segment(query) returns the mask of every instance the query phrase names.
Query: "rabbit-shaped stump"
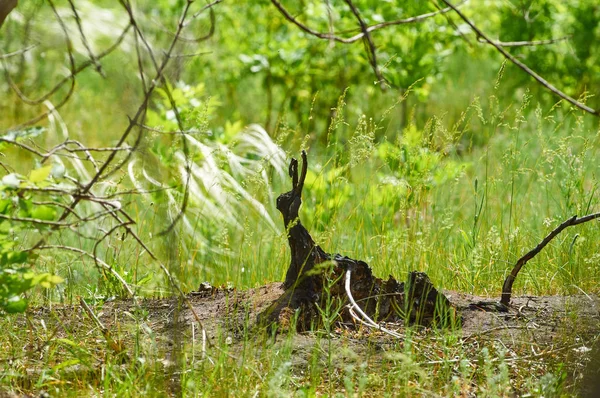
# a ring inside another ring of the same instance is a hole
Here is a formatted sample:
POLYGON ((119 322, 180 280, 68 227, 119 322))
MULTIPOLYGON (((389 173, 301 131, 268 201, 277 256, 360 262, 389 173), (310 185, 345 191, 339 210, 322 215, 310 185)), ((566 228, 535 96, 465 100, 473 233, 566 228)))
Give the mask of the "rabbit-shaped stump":
MULTIPOLYGON (((366 314, 376 321, 403 321, 428 325, 435 321, 447 320, 450 312, 454 312, 447 298, 436 290, 426 274, 421 272, 410 272, 407 283, 400 283, 391 276, 385 281, 375 277, 367 263, 336 254, 332 255, 325 252, 320 246, 316 245, 310 234, 299 219, 299 210, 302 202, 301 197, 308 166, 306 152, 302 150, 302 171, 298 176, 298 161, 292 157, 289 168, 289 174, 292 180, 292 189, 277 198, 277 208, 283 216, 291 252, 291 263, 287 272, 284 284, 285 292, 272 305, 259 315, 259 323, 276 323, 285 330, 293 324, 296 316, 296 327, 302 331, 319 325, 322 319, 318 308, 324 309, 329 298, 329 309, 340 309, 349 302, 344 286, 344 276, 347 270, 351 270, 351 293, 358 304, 366 314)), ((345 322, 352 321, 351 314, 345 308, 339 312, 338 320, 345 322)))

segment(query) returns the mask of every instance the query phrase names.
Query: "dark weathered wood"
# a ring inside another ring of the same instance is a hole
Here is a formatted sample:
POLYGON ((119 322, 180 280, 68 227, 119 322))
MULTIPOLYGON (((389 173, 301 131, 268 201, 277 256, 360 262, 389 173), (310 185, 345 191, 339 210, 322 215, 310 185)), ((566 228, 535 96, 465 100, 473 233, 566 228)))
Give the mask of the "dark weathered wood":
POLYGON ((288 269, 284 283, 285 288, 289 288, 301 282, 303 288, 310 288, 314 278, 310 277, 306 277, 300 280, 300 276, 311 270, 315 265, 323 262, 329 260, 329 256, 317 245, 299 219, 299 209, 302 203, 301 197, 307 170, 307 156, 305 151, 302 151, 302 170, 299 178, 298 173, 298 161, 293 158, 290 163, 289 170, 289 174, 292 179, 292 190, 279 196, 277 200, 277 207, 283 216, 285 225, 288 235, 288 240, 291 251, 291 263, 288 269))
POLYGON ((17 6, 18 0, 0 0, 0 27, 2 26, 6 18, 11 11, 17 6))
MULTIPOLYGON (((289 172, 292 183, 292 189, 277 198, 277 207, 282 215, 287 232, 291 255, 291 260, 284 283, 285 293, 265 311, 260 316, 261 321, 278 323, 285 327, 290 324, 293 317, 298 316, 297 328, 305 329, 320 323, 318 307, 324 308, 326 299, 335 301, 339 309, 349 302, 344 287, 343 276, 349 269, 352 273, 351 294, 363 311, 376 321, 397 321, 402 320, 412 323, 427 324, 447 318, 451 309, 450 303, 445 296, 437 291, 425 273, 411 272, 406 283, 398 282, 392 275, 385 281, 374 276, 367 263, 337 254, 329 254, 316 244, 308 231, 302 224, 299 218, 299 210, 302 203, 301 197, 308 165, 306 152, 302 151, 302 167, 299 175, 299 163, 295 158, 290 161, 289 172)), ((346 309, 339 312, 339 320, 346 322, 352 321, 352 316, 346 309)))
POLYGON ((534 248, 528 252, 517 261, 510 274, 506 278, 503 285, 500 303, 506 307, 510 305, 510 301, 512 296, 512 287, 517 276, 523 266, 536 255, 561 232, 568 227, 580 224, 600 218, 600 212, 591 214, 578 218, 576 215, 568 219, 562 223, 552 231, 534 248))

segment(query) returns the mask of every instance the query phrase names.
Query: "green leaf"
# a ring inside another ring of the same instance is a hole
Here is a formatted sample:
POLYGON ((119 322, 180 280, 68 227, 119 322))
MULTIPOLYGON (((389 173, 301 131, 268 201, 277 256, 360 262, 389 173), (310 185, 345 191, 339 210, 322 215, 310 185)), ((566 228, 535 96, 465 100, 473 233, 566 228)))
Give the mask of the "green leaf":
POLYGON ((71 366, 76 365, 80 363, 80 360, 78 359, 68 359, 70 360, 66 360, 52 367, 53 371, 57 371, 64 368, 71 366))
POLYGON ((52 166, 46 166, 39 169, 33 170, 30 172, 29 179, 32 183, 38 183, 43 181, 47 179, 49 176, 52 170, 52 166))
POLYGON ((69 339, 63 338, 58 338, 60 339, 56 339, 56 341, 72 347, 79 347, 79 345, 73 341, 69 339))
POLYGON ((56 285, 61 283, 65 280, 64 279, 57 275, 45 274, 43 279, 39 282, 39 285, 45 288, 51 288, 56 285))
POLYGON ((7 304, 4 306, 4 310, 8 313, 21 313, 25 311, 27 307, 27 301, 21 297, 19 296, 13 296, 7 300, 7 304))
MULTIPOLYGON (((12 228, 13 228, 13 224, 11 223, 7 220, 4 220, 0 221, 0 235, 6 235, 10 233, 12 228)), ((5 240, 7 238, 3 237, 2 237, 0 241, 0 245, 1 247, 5 247, 6 243, 10 243, 5 240)))
POLYGON ((20 197, 18 201, 19 210, 18 212, 18 216, 20 217, 24 217, 26 218, 31 216, 31 212, 33 208, 33 204, 31 199, 30 198, 26 198, 20 197))
POLYGON ((4 266, 12 264, 21 264, 27 262, 29 256, 29 252, 19 251, 11 251, 7 253, 3 253, 0 257, 0 266, 4 266))
POLYGON ((56 215, 56 211, 53 207, 42 205, 38 205, 40 206, 35 206, 31 212, 31 217, 37 219, 47 221, 55 220, 54 219, 56 215))
POLYGON ((10 204, 11 206, 12 200, 10 199, 3 199, 1 200, 0 201, 0 214, 7 214, 9 209, 10 204))

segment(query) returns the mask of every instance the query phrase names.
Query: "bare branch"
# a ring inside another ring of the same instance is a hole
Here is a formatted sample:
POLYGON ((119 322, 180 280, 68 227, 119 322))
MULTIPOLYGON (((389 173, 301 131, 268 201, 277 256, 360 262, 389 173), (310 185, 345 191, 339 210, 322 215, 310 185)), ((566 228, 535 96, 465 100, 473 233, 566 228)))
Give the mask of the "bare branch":
MULTIPOLYGON (((73 45, 69 33, 52 0, 48 0, 49 3, 64 34, 67 51, 68 57, 69 55, 70 69, 71 73, 68 80, 62 80, 66 83, 69 79, 72 82, 66 97, 68 98, 73 93, 75 82, 75 71, 76 67, 73 52, 73 45)), ((44 101, 57 91, 62 85, 56 87, 48 93, 40 98, 35 100, 31 100, 22 93, 14 83, 10 77, 6 64, 4 67, 7 80, 12 89, 19 97, 22 101, 30 105, 36 105, 44 101)))
MULTIPOLYGON (((515 41, 511 42, 493 41, 493 43, 499 46, 504 47, 517 47, 534 46, 547 45, 552 44, 570 39, 570 36, 560 37, 562 38, 542 40, 532 41, 515 41)), ((481 37, 478 37, 478 41, 481 43, 489 43, 481 37)))
POLYGON ((44 154, 37 150, 31 147, 16 140, 9 139, 2 137, 0 137, 0 142, 4 142, 9 143, 16 146, 28 151, 40 157, 44 157, 44 154))
POLYGON ((36 224, 40 224, 47 225, 55 227, 69 227, 77 223, 69 223, 58 221, 51 221, 25 217, 15 217, 7 216, 3 214, 0 214, 0 219, 9 220, 13 222, 28 222, 36 224))
POLYGON ((600 218, 600 212, 578 218, 576 215, 565 221, 547 235, 535 248, 531 250, 519 259, 511 272, 507 277, 503 285, 501 298, 500 302, 506 306, 510 304, 513 284, 519 272, 524 265, 535 256, 562 231, 568 227, 581 224, 587 222, 600 218))
MULTIPOLYGON (((41 97, 36 99, 31 99, 25 96, 14 83, 9 74, 6 65, 4 67, 7 80, 13 90, 18 95, 21 100, 30 105, 34 105, 39 104, 48 99, 69 81, 73 80, 75 76, 95 63, 90 58, 77 67, 72 69, 70 74, 61 80, 48 92, 41 97)), ((95 57, 98 61, 111 53, 119 47, 132 25, 127 25, 123 31, 112 45, 104 51, 99 54, 95 57)))
POLYGON ((190 16, 189 20, 184 25, 184 27, 187 27, 191 22, 191 21, 195 19, 208 9, 212 9, 217 4, 222 2, 224 0, 216 0, 204 6, 199 10, 197 12, 190 16))
POLYGON ((453 9, 462 20, 469 25, 478 36, 486 42, 491 45, 506 58, 535 79, 539 83, 554 94, 567 101, 578 108, 595 116, 599 116, 599 112, 576 100, 563 92, 551 84, 521 61, 520 61, 505 50, 502 45, 501 45, 487 37, 483 32, 454 5, 453 5, 447 0, 441 0, 448 6, 453 9))
MULTIPOLYGON (((51 96, 69 81, 74 82, 75 76, 94 63, 90 60, 88 60, 75 69, 71 71, 71 73, 59 82, 45 95, 35 100, 28 99, 18 88, 14 83, 10 77, 7 66, 3 63, 6 78, 13 91, 18 95, 20 99, 27 98, 24 102, 30 104, 38 104, 44 101, 51 96)), ((34 124, 46 118, 51 113, 56 110, 61 108, 69 99, 71 95, 67 95, 59 104, 37 116, 27 121, 8 129, 9 131, 14 130, 18 130, 30 125, 34 124)), ((113 52, 120 45, 129 29, 132 27, 128 25, 121 34, 115 43, 96 57, 99 60, 113 52)))
POLYGON ((368 27, 362 18, 359 11, 352 2, 351 0, 345 0, 346 4, 350 7, 351 11, 356 18, 359 24, 362 31, 365 43, 365 47, 369 50, 368 53, 368 58, 372 68, 377 78, 377 83, 380 84, 382 89, 386 87, 384 85, 385 79, 379 69, 377 62, 376 48, 371 36, 368 30, 368 27))
POLYGON ((302 30, 307 33, 325 40, 332 40, 346 44, 353 43, 363 38, 367 34, 380 29, 390 26, 406 24, 417 23, 440 14, 448 12, 452 10, 452 8, 448 7, 444 9, 399 20, 389 21, 366 27, 366 29, 361 29, 361 33, 347 38, 333 34, 316 31, 299 21, 277 0, 271 0, 271 2, 280 12, 283 16, 302 30))
POLYGON ((109 347, 118 355, 123 355, 125 351, 125 347, 122 341, 116 340, 112 337, 109 330, 100 320, 93 312, 84 299, 80 297, 80 305, 100 330, 106 341, 109 347))
POLYGON ((170 55, 170 58, 184 58, 195 57, 197 56, 210 54, 213 52, 211 51, 207 51, 205 52, 201 52, 186 54, 174 54, 170 55))
POLYGON ((88 53, 90 59, 95 66, 95 68, 99 74, 103 77, 105 77, 104 71, 103 73, 102 67, 98 60, 94 54, 90 46, 84 33, 82 23, 76 8, 72 0, 68 0, 74 15, 75 20, 80 34, 81 40, 88 53))
POLYGON ((21 55, 30 50, 36 47, 36 45, 31 45, 29 46, 24 48, 10 53, 4 54, 0 54, 0 59, 6 59, 15 56, 21 55))
MULTIPOLYGON (((187 38, 179 35, 178 40, 183 42, 196 43, 204 41, 208 39, 213 36, 216 29, 216 20, 214 10, 211 8, 215 5, 221 2, 223 0, 219 0, 209 4, 204 7, 200 11, 195 14, 196 16, 208 8, 210 17, 210 24, 209 31, 205 35, 194 38, 187 38)), ((181 27, 187 26, 191 21, 189 21, 181 27)))

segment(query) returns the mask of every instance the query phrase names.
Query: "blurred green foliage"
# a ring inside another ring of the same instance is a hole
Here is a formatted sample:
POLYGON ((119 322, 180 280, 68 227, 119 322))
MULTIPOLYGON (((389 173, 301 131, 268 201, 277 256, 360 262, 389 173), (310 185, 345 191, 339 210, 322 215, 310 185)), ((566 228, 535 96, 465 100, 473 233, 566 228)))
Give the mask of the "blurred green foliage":
MULTIPOLYGON (((449 11, 416 23, 395 25, 372 31, 379 67, 386 81, 383 91, 373 72, 363 40, 347 44, 313 37, 285 19, 269 0, 244 1, 214 5, 214 32, 208 40, 192 40, 210 33, 211 13, 203 12, 186 27, 166 70, 167 83, 154 93, 144 122, 154 130, 146 134, 132 170, 120 170, 110 189, 140 187, 157 190, 147 197, 133 201, 140 230, 148 240, 179 212, 184 195, 185 143, 190 149, 189 157, 198 167, 190 181, 193 192, 184 224, 188 237, 180 246, 189 259, 182 264, 181 275, 199 270, 197 277, 250 285, 280 278, 286 254, 273 198, 288 187, 279 175, 286 158, 303 148, 310 148, 310 166, 303 218, 321 241, 337 246, 333 240, 346 220, 388 242, 390 250, 409 250, 399 242, 422 242, 436 221, 456 256, 463 256, 462 264, 478 265, 485 250, 476 244, 481 227, 482 198, 490 194, 466 179, 486 180, 481 161, 494 144, 489 162, 504 171, 502 182, 518 186, 528 156, 543 156, 554 169, 543 173, 545 178, 555 178, 564 196, 547 208, 581 211, 583 198, 591 202, 588 177, 595 170, 570 155, 578 152, 558 139, 542 151, 531 142, 554 133, 562 139, 570 130, 588 138, 596 120, 562 103, 514 65, 505 62, 495 49, 482 43, 458 17, 449 11), (476 202, 473 226, 461 228, 460 241, 447 230, 474 216, 464 209, 465 195, 476 202), (165 86, 170 89, 188 136, 185 140, 169 132, 180 129, 165 86), (570 174, 554 162, 577 165, 570 174), (529 150, 536 155, 523 155, 520 147, 526 142, 529 150), (259 267, 266 259, 277 267, 259 267), (252 122, 264 127, 245 130, 252 122), (237 272, 253 266, 253 274, 237 272), (277 162, 268 163, 276 152, 277 162)), ((460 3, 461 10, 492 38, 505 42, 562 39, 547 45, 506 48, 568 94, 598 108, 600 102, 594 95, 600 85, 599 41, 600 5, 584 0, 509 0, 460 3)), ((154 65, 143 45, 136 52, 136 42, 130 32, 116 52, 100 61, 105 76, 90 68, 77 76, 76 88, 69 102, 46 122, 54 133, 35 138, 38 144, 47 148, 61 141, 60 133, 90 145, 111 146, 117 141, 144 97, 137 65, 144 66, 146 83, 153 77, 154 65)), ((0 49, 5 54, 33 44, 37 45, 23 54, 1 60, 19 90, 32 98, 39 97, 68 73, 65 38, 48 5, 42 0, 22 3, 1 29, 0 49)), ((361 33, 356 19, 344 2, 286 0, 281 3, 294 17, 316 31, 348 37, 361 33)), ((89 41, 96 54, 112 45, 129 20, 126 12, 116 1, 83 1, 76 3, 89 41)), ((134 3, 139 26, 160 61, 173 36, 185 0, 134 3)), ((379 1, 356 0, 355 4, 368 26, 430 13, 444 7, 439 2, 379 1)), ((58 104, 67 93, 66 86, 38 105, 25 106, 2 78, 0 129, 5 130, 58 104)), ((90 58, 80 39, 66 0, 55 2, 70 31, 77 64, 90 58)), ((7 160, 23 176, 39 165, 8 147, 7 160)), ((513 209, 497 205, 500 235, 506 237, 514 226, 513 209)), ((377 248, 363 236, 343 236, 358 251, 377 248)), ((425 268, 424 256, 414 254, 402 266, 425 268)), ((516 250, 511 243, 504 247, 512 256, 516 250)), ((130 260, 114 255, 112 263, 130 260)), ((194 2, 193 14, 205 3, 194 2)), ((498 190, 497 195, 522 194, 498 190)))
MULTIPOLYGON (((394 132, 413 121, 422 126, 432 115, 446 113, 449 123, 454 123, 475 96, 485 98, 495 84, 495 76, 501 64, 501 56, 489 46, 479 43, 468 27, 452 13, 441 14, 417 23, 392 26, 372 32, 381 71, 391 85, 383 92, 376 83, 362 41, 346 44, 316 38, 302 31, 284 18, 268 0, 219 3, 215 8, 215 32, 209 40, 198 42, 181 40, 177 48, 180 54, 201 54, 195 57, 181 57, 173 60, 167 74, 171 82, 183 81, 193 87, 203 83, 205 94, 228 105, 216 110, 213 121, 222 127, 226 122, 259 123, 275 135, 279 125, 301 126, 315 140, 323 142, 339 97, 348 88, 346 120, 356 120, 363 114, 372 115, 397 100, 414 84, 411 95, 392 115, 387 129, 394 132)), ((598 107, 598 98, 593 97, 600 83, 600 64, 597 60, 600 37, 600 5, 586 0, 513 0, 504 2, 488 0, 460 5, 463 12, 492 38, 502 41, 530 41, 567 38, 549 45, 510 47, 509 51, 575 99, 587 93, 589 105, 598 107)), ((32 43, 39 45, 27 55, 5 61, 17 84, 28 92, 43 93, 63 74, 60 69, 66 66, 64 41, 58 28, 47 29, 44 20, 52 16, 42 2, 30 2, 19 6, 20 18, 11 19, 4 25, 0 48, 7 53, 32 43), (42 55, 44 62, 31 62, 38 57, 30 55, 42 55)), ((94 115, 91 90, 102 89, 104 95, 129 107, 141 95, 132 88, 137 63, 131 43, 128 38, 121 53, 101 63, 113 83, 106 86, 91 69, 80 76, 77 110, 83 105, 94 115)), ((359 32, 357 21, 345 4, 326 1, 283 1, 283 5, 300 21, 315 30, 349 37, 359 32)), ((163 1, 137 4, 144 32, 157 49, 166 47, 179 16, 182 1, 163 1)), ((127 19, 124 11, 112 2, 80 2, 82 18, 96 16, 87 29, 90 41, 98 48, 107 45, 127 19), (113 25, 104 24, 110 17, 113 25)), ((437 2, 374 2, 365 0, 355 2, 368 26, 437 11, 437 2)), ((504 106, 518 100, 524 86, 549 105, 558 100, 516 67, 508 65, 498 99, 504 106)), ((208 34, 210 15, 205 11, 183 32, 186 40, 208 34)), ((23 119, 23 110, 15 107, 15 97, 9 94, 2 105, 16 118, 23 119)), ((78 60, 85 59, 86 51, 74 40, 78 60)), ((347 140, 352 131, 342 126, 338 139, 347 140)), ((15 119, 5 116, 0 125, 9 127, 15 119)), ((375 134, 380 138, 386 131, 379 130, 375 134)), ((6 92, 6 82, 0 82, 6 92)))
MULTIPOLYGON (((9 313, 24 312, 27 307, 26 293, 37 285, 46 288, 53 287, 63 281, 61 277, 37 270, 30 266, 37 258, 34 252, 26 250, 22 247, 22 238, 32 232, 41 237, 44 232, 49 230, 52 222, 56 219, 57 213, 55 208, 44 203, 36 202, 30 193, 21 189, 26 188, 45 188, 53 183, 53 175, 57 177, 60 172, 58 168, 48 165, 31 170, 28 176, 12 173, 4 175, 0 183, 0 313, 9 313)), ((0 138, 0 150, 5 149, 10 142, 36 137, 44 131, 40 128, 33 128, 21 131, 13 131, 0 138)))

